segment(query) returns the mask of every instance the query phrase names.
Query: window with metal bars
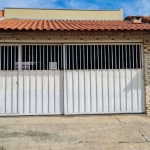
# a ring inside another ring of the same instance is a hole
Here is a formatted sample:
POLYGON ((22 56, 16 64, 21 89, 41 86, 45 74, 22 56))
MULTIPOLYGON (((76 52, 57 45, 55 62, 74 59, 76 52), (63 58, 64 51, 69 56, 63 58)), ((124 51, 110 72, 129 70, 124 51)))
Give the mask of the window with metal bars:
POLYGON ((16 68, 15 63, 16 62, 18 62, 18 46, 0 46, 0 70, 7 70, 9 71, 14 70, 18 70, 18 68, 16 68))
POLYGON ((113 45, 66 45, 65 48, 65 54, 64 56, 63 46, 61 45, 25 45, 21 46, 21 50, 19 53, 18 46, 0 46, 0 70, 18 70, 20 64, 20 69, 23 70, 62 70, 64 69, 64 65, 63 63, 65 59, 65 69, 68 70, 75 70, 102 69, 137 69, 142 68, 142 59, 141 44, 121 44, 116 45, 112 44, 113 45))
POLYGON ((23 46, 22 47, 22 59, 21 57, 22 63, 22 70, 63 70, 63 50, 61 45, 25 45, 23 46))
POLYGON ((141 46, 141 45, 137 44, 139 45, 67 45, 66 48, 66 59, 65 57, 66 63, 66 69, 69 70, 80 70, 87 69, 85 70, 92 69, 135 69, 142 68, 141 46))

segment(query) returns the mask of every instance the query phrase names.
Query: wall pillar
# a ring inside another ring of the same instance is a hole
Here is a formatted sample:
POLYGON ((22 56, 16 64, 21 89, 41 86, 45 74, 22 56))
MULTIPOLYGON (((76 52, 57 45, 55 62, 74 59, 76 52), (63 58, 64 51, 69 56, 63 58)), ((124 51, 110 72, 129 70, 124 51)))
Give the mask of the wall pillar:
POLYGON ((145 104, 146 112, 147 116, 150 116, 150 39, 144 39, 144 55, 143 53, 144 57, 144 62, 143 60, 144 64, 144 79, 145 95, 145 104))

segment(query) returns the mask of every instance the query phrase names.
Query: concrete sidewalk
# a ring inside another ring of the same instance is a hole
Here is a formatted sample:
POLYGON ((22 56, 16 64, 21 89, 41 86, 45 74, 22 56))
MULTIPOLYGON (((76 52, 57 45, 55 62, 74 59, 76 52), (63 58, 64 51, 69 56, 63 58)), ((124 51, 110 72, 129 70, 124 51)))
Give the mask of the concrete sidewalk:
POLYGON ((129 150, 150 150, 150 117, 143 115, 112 115, 107 116, 102 116, 60 116, 56 117, 48 116, 39 117, 41 116, 33 117, 12 117, 0 118, 0 150, 6 149, 7 150, 69 150, 129 150))

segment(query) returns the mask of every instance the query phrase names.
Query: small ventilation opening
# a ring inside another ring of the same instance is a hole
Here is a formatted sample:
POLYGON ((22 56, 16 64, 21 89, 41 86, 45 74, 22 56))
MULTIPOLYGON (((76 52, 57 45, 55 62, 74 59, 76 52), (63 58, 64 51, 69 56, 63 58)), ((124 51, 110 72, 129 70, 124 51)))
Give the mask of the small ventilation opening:
POLYGON ((132 23, 142 23, 142 16, 133 16, 131 19, 132 23))

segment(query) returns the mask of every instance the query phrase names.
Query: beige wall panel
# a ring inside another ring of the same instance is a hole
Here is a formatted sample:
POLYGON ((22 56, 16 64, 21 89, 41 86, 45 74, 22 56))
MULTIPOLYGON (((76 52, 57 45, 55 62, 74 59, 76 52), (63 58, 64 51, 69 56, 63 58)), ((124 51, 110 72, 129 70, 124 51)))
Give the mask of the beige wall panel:
POLYGON ((5 18, 20 18, 41 19, 65 19, 82 20, 93 20, 97 19, 104 20, 123 20, 123 9, 117 10, 57 10, 39 9, 25 9, 5 8, 5 18))

